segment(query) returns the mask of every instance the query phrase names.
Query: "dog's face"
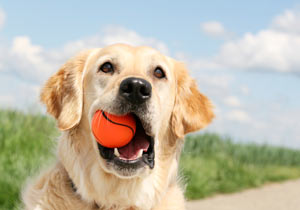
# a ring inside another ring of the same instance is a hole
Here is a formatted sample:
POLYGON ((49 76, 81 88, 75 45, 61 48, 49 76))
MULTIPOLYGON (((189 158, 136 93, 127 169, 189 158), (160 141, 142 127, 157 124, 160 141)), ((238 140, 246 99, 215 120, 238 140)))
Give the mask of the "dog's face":
POLYGON ((106 172, 122 179, 126 178, 143 177, 152 172, 156 165, 156 161, 168 157, 176 152, 177 143, 178 139, 182 139, 186 133, 195 131, 206 126, 213 117, 210 101, 197 90, 196 83, 190 77, 182 64, 161 54, 155 50, 147 47, 133 47, 126 45, 113 45, 105 48, 89 50, 80 54, 69 61, 52 77, 48 81, 41 94, 41 99, 46 105, 49 113, 57 119, 59 128, 67 132, 78 130, 84 131, 89 140, 86 147, 91 147, 93 151, 89 156, 97 159, 98 167, 106 172), (134 114, 137 124, 137 128, 135 136, 128 145, 122 148, 107 148, 97 143, 91 131, 91 123, 93 115, 99 109, 117 115, 124 115, 130 113, 134 114))
POLYGON ((173 68, 171 60, 150 48, 144 47, 135 48, 123 45, 115 45, 99 50, 95 50, 89 59, 90 59, 83 74, 83 85, 84 115, 88 116, 88 120, 91 126, 92 117, 97 110, 103 110, 109 113, 117 115, 123 115, 131 113, 135 116, 137 124, 136 134, 129 144, 121 148, 107 148, 101 145, 94 140, 95 147, 100 153, 100 163, 104 170, 123 178, 143 175, 155 167, 155 146, 160 140, 159 136, 162 128, 166 129, 166 125, 174 105, 175 93, 175 78, 171 68, 173 68))

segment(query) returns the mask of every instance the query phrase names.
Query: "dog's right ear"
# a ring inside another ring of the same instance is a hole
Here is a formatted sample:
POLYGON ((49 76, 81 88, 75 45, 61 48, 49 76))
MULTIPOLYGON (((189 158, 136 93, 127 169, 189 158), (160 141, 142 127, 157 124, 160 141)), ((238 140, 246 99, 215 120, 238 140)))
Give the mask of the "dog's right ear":
POLYGON ((176 87, 177 87, 174 106, 171 118, 171 127, 173 132, 178 139, 183 139, 185 134, 196 131, 205 127, 211 122, 214 117, 213 106, 209 99, 198 90, 196 82, 189 76, 187 70, 183 64, 179 62, 175 61, 175 67, 176 87))
POLYGON ((81 53, 76 56, 68 61, 60 68, 58 72, 48 79, 41 92, 40 97, 41 101, 45 104, 47 108, 47 112, 57 119, 58 126, 59 130, 67 130, 72 128, 80 122, 82 113, 83 103, 83 96, 82 77, 84 67, 91 50, 89 50, 81 53))

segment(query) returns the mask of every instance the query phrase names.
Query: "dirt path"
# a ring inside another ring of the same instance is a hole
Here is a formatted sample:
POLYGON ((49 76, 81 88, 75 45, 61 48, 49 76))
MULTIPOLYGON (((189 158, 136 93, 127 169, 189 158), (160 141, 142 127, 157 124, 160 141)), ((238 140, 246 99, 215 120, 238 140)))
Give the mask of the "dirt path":
POLYGON ((300 210, 300 180, 296 180, 292 181, 288 181, 283 183, 266 185, 266 186, 260 188, 247 190, 239 193, 223 195, 220 195, 202 200, 188 202, 187 206, 187 210, 300 210))

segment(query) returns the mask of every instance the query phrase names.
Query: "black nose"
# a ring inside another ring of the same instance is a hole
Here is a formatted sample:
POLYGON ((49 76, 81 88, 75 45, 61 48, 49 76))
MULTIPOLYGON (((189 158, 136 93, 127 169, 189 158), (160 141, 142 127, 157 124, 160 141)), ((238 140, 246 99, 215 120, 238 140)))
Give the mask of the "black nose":
POLYGON ((120 85, 119 92, 120 96, 124 97, 125 99, 133 104, 141 104, 148 100, 151 96, 152 91, 152 87, 150 83, 149 82, 145 80, 140 78, 131 77, 123 80, 120 85))

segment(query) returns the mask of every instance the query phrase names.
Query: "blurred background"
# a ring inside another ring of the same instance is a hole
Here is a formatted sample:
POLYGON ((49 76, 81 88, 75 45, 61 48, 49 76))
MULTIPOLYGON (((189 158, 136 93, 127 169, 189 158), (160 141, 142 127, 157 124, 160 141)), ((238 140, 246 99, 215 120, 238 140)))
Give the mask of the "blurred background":
POLYGON ((181 168, 188 184, 192 178, 199 186, 188 186, 187 196, 191 199, 201 198, 217 192, 231 192, 241 189, 242 175, 234 176, 244 172, 248 182, 245 187, 257 186, 268 181, 281 180, 300 176, 300 120, 300 1, 291 0, 215 1, 140 1, 136 0, 128 1, 46 1, 28 0, 26 1, 1 1, 0 6, 0 157, 0 201, 0 208, 11 209, 16 206, 20 189, 26 177, 36 172, 40 164, 51 160, 53 156, 50 148, 56 143, 49 140, 58 135, 53 119, 46 117, 44 108, 40 105, 38 97, 41 86, 67 59, 84 49, 99 47, 121 42, 136 45, 146 45, 157 49, 164 54, 186 63, 190 72, 197 81, 200 91, 209 97, 215 106, 216 118, 212 124, 198 135, 189 137, 182 160, 187 168, 181 168), (204 192, 207 183, 211 181, 207 177, 213 177, 213 186, 204 192), (228 175, 233 182, 216 184, 218 180, 229 180, 228 175), (264 177, 261 169, 270 166, 264 177), (257 171, 248 172, 257 166, 257 171), (218 166, 217 161, 222 161, 218 166), (229 171, 224 171, 227 166, 229 171))

